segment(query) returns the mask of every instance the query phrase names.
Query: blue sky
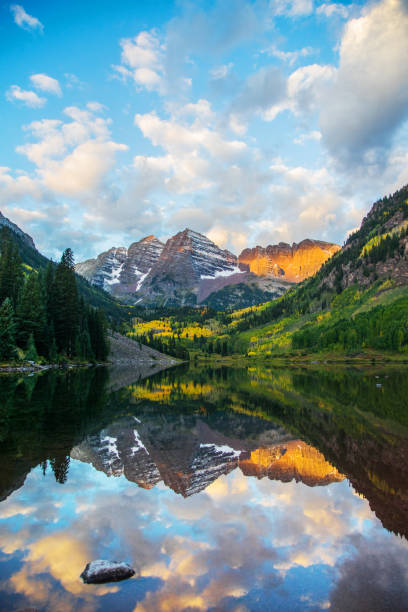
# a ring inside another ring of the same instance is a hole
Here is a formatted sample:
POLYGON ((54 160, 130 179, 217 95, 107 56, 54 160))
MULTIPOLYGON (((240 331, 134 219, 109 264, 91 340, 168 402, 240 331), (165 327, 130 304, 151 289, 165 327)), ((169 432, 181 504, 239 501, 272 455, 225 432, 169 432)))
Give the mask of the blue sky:
POLYGON ((22 4, 3 3, 0 9, 0 96, 2 137, 0 143, 0 211, 32 235, 40 251, 55 258, 70 245, 78 261, 114 246, 125 246, 151 233, 164 240, 188 225, 238 254, 244 247, 313 238, 343 243, 347 233, 357 227, 373 201, 408 183, 408 62, 408 8, 405 0, 384 0, 380 2, 323 2, 316 0, 216 0, 209 2, 72 1, 68 3, 26 1, 22 4))

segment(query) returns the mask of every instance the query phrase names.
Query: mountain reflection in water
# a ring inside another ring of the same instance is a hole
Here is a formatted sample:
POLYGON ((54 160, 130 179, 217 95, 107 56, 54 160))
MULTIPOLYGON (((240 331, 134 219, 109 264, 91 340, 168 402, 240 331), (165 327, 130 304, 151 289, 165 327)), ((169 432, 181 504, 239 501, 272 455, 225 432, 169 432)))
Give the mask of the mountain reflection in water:
POLYGON ((0 568, 1 574, 0 609, 18 610, 30 606, 38 610, 318 610, 404 610, 408 608, 408 526, 408 380, 403 371, 207 368, 196 370, 185 366, 146 377, 146 372, 91 370, 49 373, 32 377, 0 377, 0 453, 3 469, 0 473, 0 568), (83 586, 78 576, 92 558, 125 559, 136 568, 138 577, 120 585, 83 586))

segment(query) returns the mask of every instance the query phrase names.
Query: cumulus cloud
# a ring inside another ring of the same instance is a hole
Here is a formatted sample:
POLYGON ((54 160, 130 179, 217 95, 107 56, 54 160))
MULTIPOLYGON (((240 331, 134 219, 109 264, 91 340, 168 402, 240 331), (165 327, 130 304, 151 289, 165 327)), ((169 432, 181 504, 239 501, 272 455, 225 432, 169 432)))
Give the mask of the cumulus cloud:
POLYGON ((63 113, 73 121, 64 122, 60 120, 44 120, 33 122, 25 127, 25 131, 31 134, 35 141, 17 147, 17 151, 25 156, 36 165, 37 177, 46 188, 54 192, 71 196, 79 196, 91 193, 99 189, 106 175, 113 166, 116 152, 126 150, 127 146, 115 142, 110 139, 109 120, 94 116, 90 111, 80 109, 76 107, 67 107, 63 113))
POLYGON ((150 91, 156 90, 163 93, 165 87, 164 83, 162 62, 164 49, 159 40, 157 35, 152 31, 142 31, 136 37, 121 39, 120 44, 122 49, 121 58, 122 65, 113 67, 122 78, 132 78, 137 85, 145 88, 150 91))
POLYGON ((408 6, 401 0, 385 0, 380 3, 368 6, 361 17, 350 20, 346 25, 339 49, 340 61, 331 87, 321 101, 320 125, 324 143, 335 157, 348 164, 361 163, 367 155, 371 157, 383 149, 387 149, 391 144, 393 135, 408 115, 408 63, 401 58, 408 57, 408 6))
POLYGON ((15 4, 10 5, 10 10, 12 13, 14 18, 14 22, 19 26, 24 29, 29 30, 38 30, 42 32, 44 28, 43 24, 35 17, 29 15, 21 5, 15 4))
POLYGON ((296 115, 309 113, 318 109, 323 94, 331 84, 335 73, 335 69, 329 65, 312 64, 299 68, 290 74, 286 82, 286 88, 285 95, 280 102, 271 105, 264 110, 263 116, 266 121, 272 121, 282 111, 289 110, 296 115))
POLYGON ((30 80, 33 86, 38 90, 54 94, 60 97, 62 94, 61 88, 58 80, 47 75, 42 73, 30 75, 30 80))
POLYGON ((12 85, 6 93, 6 97, 8 101, 13 102, 20 102, 26 106, 33 108, 39 108, 45 105, 47 99, 37 95, 34 91, 26 90, 21 89, 18 85, 12 85))

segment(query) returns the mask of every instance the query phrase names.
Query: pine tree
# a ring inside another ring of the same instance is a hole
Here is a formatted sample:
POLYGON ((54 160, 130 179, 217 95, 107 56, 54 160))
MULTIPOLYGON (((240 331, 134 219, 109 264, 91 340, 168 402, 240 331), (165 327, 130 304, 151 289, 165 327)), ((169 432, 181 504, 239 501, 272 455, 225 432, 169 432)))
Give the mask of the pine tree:
POLYGON ((8 296, 3 302, 0 308, 0 359, 4 360, 14 358, 16 350, 15 337, 15 331, 16 327, 14 317, 14 312, 11 300, 8 296))
POLYGON ((45 298, 39 278, 37 273, 33 272, 27 279, 20 293, 17 306, 18 340, 20 346, 26 347, 30 334, 34 334, 35 343, 42 355, 46 355, 48 351, 48 334, 46 316, 46 307, 45 298))
POLYGON ((15 310, 18 295, 23 282, 23 272, 22 263, 17 246, 12 239, 10 230, 3 226, 0 237, 1 245, 0 270, 0 303, 3 303, 4 299, 9 297, 15 310))
POLYGON ((71 249, 67 248, 64 252, 58 265, 55 274, 52 293, 51 306, 51 313, 54 324, 56 341, 59 352, 64 352, 70 357, 74 355, 76 338, 78 331, 78 313, 79 309, 78 304, 78 296, 74 269, 73 256, 71 249))
POLYGON ((25 359, 28 361, 32 361, 36 362, 38 359, 38 353, 36 347, 33 333, 30 333, 27 345, 27 349, 25 355, 25 359))

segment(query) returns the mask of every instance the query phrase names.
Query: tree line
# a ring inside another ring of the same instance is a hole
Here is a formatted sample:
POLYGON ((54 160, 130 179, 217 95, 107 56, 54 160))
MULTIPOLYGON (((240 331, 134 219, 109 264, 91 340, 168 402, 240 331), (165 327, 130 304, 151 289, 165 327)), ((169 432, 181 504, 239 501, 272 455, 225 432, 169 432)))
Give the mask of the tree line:
POLYGON ((342 318, 332 323, 308 323, 301 329, 293 334, 292 345, 294 349, 314 349, 318 351, 324 349, 334 349, 338 348, 350 351, 356 351, 366 348, 403 352, 408 350, 408 298, 402 298, 387 306, 378 306, 367 312, 360 313, 352 318, 342 318))
POLYGON ((3 228, 1 236, 0 269, 0 360, 22 359, 37 361, 39 357, 51 362, 67 359, 106 361, 109 349, 106 332, 106 322, 103 311, 90 306, 78 295, 72 250, 68 248, 64 252, 58 265, 49 262, 46 269, 37 271, 23 264, 17 247, 8 228, 3 228))

